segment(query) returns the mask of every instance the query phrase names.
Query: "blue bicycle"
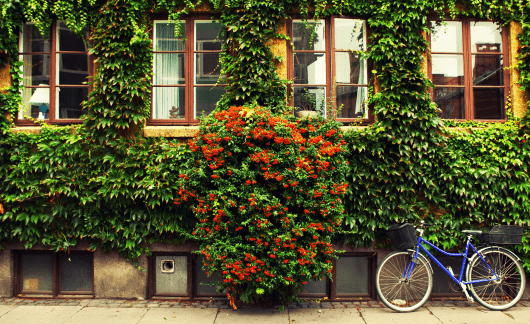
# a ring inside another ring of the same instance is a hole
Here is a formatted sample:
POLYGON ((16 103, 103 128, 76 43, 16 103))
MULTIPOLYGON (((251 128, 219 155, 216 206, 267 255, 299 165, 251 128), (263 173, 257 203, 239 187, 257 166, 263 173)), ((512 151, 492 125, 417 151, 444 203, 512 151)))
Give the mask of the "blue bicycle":
POLYGON ((432 291, 433 281, 433 268, 423 253, 440 266, 461 289, 469 301, 475 300, 484 307, 493 310, 505 310, 515 305, 521 298, 524 292, 526 279, 524 270, 518 257, 512 252, 500 246, 488 246, 477 249, 471 242, 472 237, 477 235, 482 244, 493 244, 497 245, 520 244, 522 239, 523 228, 518 226, 496 226, 487 233, 480 230, 463 230, 462 233, 468 235, 464 253, 447 253, 421 237, 426 227, 432 225, 421 222, 416 230, 413 224, 407 223, 388 230, 393 243, 400 251, 393 252, 383 259, 376 272, 376 288, 379 298, 387 307, 399 312, 408 312, 416 310, 428 300, 432 291), (426 245, 447 256, 463 258, 462 266, 457 277, 450 267, 445 267, 427 250, 426 245), (416 231, 420 233, 416 238, 416 231))

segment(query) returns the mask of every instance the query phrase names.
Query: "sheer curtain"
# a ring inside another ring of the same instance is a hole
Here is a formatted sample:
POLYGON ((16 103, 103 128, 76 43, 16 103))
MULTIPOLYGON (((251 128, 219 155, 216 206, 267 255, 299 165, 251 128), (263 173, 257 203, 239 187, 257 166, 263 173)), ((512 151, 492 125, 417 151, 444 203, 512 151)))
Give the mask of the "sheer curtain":
MULTIPOLYGON (((184 87, 154 87, 153 92, 153 119, 166 119, 184 117, 184 87), (172 116, 171 111, 174 107, 178 112, 172 116)), ((184 84, 184 53, 154 53, 154 85, 163 86, 184 84)), ((185 51, 184 42, 181 36, 175 37, 175 23, 164 21, 157 21, 154 25, 154 52, 162 52, 185 51)), ((185 31, 184 23, 181 23, 182 33, 185 31)))

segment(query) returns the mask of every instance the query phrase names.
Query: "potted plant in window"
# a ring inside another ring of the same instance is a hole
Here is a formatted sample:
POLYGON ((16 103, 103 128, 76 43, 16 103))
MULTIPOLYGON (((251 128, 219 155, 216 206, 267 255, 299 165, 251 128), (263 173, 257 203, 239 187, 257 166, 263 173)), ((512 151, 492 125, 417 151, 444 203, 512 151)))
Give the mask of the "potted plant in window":
POLYGON ((309 89, 303 89, 303 92, 296 102, 297 106, 295 107, 298 117, 302 118, 307 117, 324 116, 325 108, 323 100, 318 106, 317 101, 317 97, 316 93, 312 93, 307 90, 309 89))

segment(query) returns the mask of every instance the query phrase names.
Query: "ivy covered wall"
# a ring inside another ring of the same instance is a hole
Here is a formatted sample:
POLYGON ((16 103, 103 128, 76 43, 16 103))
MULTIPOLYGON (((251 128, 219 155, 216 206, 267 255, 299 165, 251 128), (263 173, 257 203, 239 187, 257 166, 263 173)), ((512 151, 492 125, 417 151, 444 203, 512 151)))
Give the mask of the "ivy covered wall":
MULTIPOLYGON (((510 67, 519 78, 518 88, 525 93, 530 85, 530 6, 527 1, 488 0, 456 1, 381 0, 363 1, 213 1, 208 2, 180 0, 157 1, 93 0, 34 0, 24 1, 0 0, 0 71, 10 70, 11 83, 3 83, 0 99, 0 244, 23 241, 28 248, 40 242, 54 250, 67 249, 82 240, 89 241, 91 249, 117 250, 130 261, 149 251, 147 244, 155 241, 180 242, 191 237, 195 222, 191 209, 174 204, 191 151, 189 146, 159 138, 145 138, 141 131, 149 114, 152 58, 150 32, 152 13, 167 12, 175 20, 206 5, 219 16, 225 35, 221 60, 227 79, 227 92, 218 104, 218 110, 228 110, 230 106, 261 105, 280 115, 286 110, 286 76, 278 72, 281 51, 272 50, 271 45, 286 38, 283 27, 290 13, 298 12, 309 19, 343 13, 368 19, 371 48, 364 54, 371 63, 378 90, 370 99, 376 122, 363 129, 345 132, 348 161, 346 211, 341 231, 332 233, 334 239, 360 246, 385 241, 384 231, 390 222, 427 220, 435 224, 428 237, 447 248, 458 246, 461 229, 500 223, 527 225, 530 221, 529 182, 528 169, 530 158, 528 113, 520 118, 510 117, 508 122, 491 124, 463 123, 460 127, 479 127, 470 132, 451 132, 439 117, 428 91, 431 84, 424 71, 428 14, 460 14, 485 19, 496 19, 520 27, 517 64, 510 67), (17 28, 25 21, 35 22, 44 33, 54 19, 63 20, 72 31, 80 33, 88 25, 91 35, 91 53, 95 56, 96 69, 89 98, 84 104, 88 114, 82 125, 63 127, 42 125, 39 134, 12 132, 14 118, 21 102, 17 28)), ((518 250, 530 269, 530 244, 526 238, 518 250)))

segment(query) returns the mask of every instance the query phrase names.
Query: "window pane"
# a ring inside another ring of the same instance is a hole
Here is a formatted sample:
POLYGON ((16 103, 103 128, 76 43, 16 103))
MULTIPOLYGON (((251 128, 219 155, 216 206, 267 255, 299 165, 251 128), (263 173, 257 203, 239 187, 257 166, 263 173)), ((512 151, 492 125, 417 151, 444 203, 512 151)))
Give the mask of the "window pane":
MULTIPOLYGON (((450 294, 457 295, 459 298, 462 293, 458 290, 460 289, 454 282, 445 272, 441 267, 433 265, 433 277, 434 281, 432 293, 435 294, 450 294), (456 292, 451 289, 451 286, 457 290, 456 292)), ((455 258, 441 255, 437 256, 438 260, 445 266, 451 266, 454 272, 456 278, 459 278, 460 272, 462 265, 462 258, 455 258)))
POLYGON ((52 272, 53 254, 22 254, 22 291, 27 292, 52 293, 53 281, 52 272))
POLYGON ((185 119, 185 87, 153 87, 153 105, 154 109, 153 114, 153 119, 185 119))
POLYGON ((366 76, 366 62, 363 60, 359 60, 359 57, 353 53, 349 52, 335 52, 335 58, 336 72, 335 79, 336 83, 366 84, 367 77, 366 76))
POLYGON ((185 34, 185 23, 180 23, 181 26, 179 38, 175 36, 175 23, 165 22, 154 22, 154 38, 153 45, 155 51, 184 51, 185 49, 184 32, 185 34))
MULTIPOLYGON (((57 30, 57 50, 62 51, 81 51, 85 52, 89 50, 87 46, 81 37, 77 36, 75 33, 71 32, 68 28, 63 22, 59 22, 57 30)), ((86 39, 88 39, 88 30, 85 34, 86 39)))
POLYGON ((58 84, 65 85, 81 85, 87 81, 88 73, 88 55, 84 54, 57 54, 57 66, 59 75, 58 84))
POLYGON ((19 57, 23 60, 23 82, 24 86, 28 86, 49 85, 50 71, 50 55, 23 55, 19 57))
POLYGON ((326 84, 326 62, 324 53, 294 53, 294 84, 326 84))
POLYGON ((458 21, 446 21, 443 23, 439 22, 438 25, 435 21, 431 21, 431 52, 463 52, 462 41, 462 22, 458 21))
POLYGON ((215 108, 217 103, 221 98, 225 91, 223 87, 195 87, 195 118, 200 118, 204 110, 205 115, 209 115, 215 108))
POLYGON ((82 109, 81 104, 84 100, 85 102, 88 98, 88 87, 78 88, 67 88, 63 87, 61 88, 57 88, 58 111, 57 118, 70 119, 79 119, 81 116, 86 114, 88 112, 86 110, 82 109))
POLYGON ((337 118, 368 118, 368 110, 366 106, 365 102, 367 98, 367 87, 343 86, 336 86, 336 101, 337 109, 340 109, 337 114, 337 118))
POLYGON ((434 89, 433 98, 434 101, 442 111, 439 116, 444 119, 465 119, 465 105, 464 88, 438 88, 434 89))
POLYGON ((464 85, 464 64, 462 55, 440 55, 432 55, 432 71, 433 83, 436 85, 464 85))
POLYGON ((92 254, 63 254, 61 257, 61 288, 62 292, 92 292, 92 254))
POLYGON ((196 64, 196 84, 215 84, 219 78, 220 74, 221 67, 219 63, 219 53, 197 53, 195 62, 196 64))
POLYGON ((306 28, 301 20, 293 20, 293 42, 295 50, 312 50, 325 51, 325 27, 324 20, 320 20, 317 22, 308 22, 308 27, 306 28), (317 24, 316 29, 314 35, 313 33, 313 27, 317 24), (311 39, 312 34, 314 39, 311 39))
POLYGON ((154 53, 154 85, 170 85, 185 84, 185 54, 170 53, 164 54, 154 53))
POLYGON ((222 29, 222 25, 211 21, 195 21, 195 50, 199 51, 206 50, 221 50, 223 35, 220 36, 219 34, 222 29))
POLYGON ((195 256, 196 263, 195 272, 196 283, 195 292, 197 295, 208 296, 213 296, 222 294, 217 291, 217 286, 205 285, 203 284, 211 283, 215 281, 221 281, 222 279, 220 275, 217 272, 210 276, 207 275, 205 270, 202 269, 203 265, 203 260, 202 256, 195 256))
POLYGON ((23 36, 22 34, 23 39, 22 52, 50 52, 50 44, 49 37, 44 37, 40 32, 36 26, 32 24, 24 24, 23 29, 23 36))
POLYGON ((156 276, 156 294, 175 294, 184 295, 188 293, 187 286, 188 288, 188 260, 187 256, 156 256, 155 260, 156 276), (164 263, 164 261, 173 261, 173 263, 170 262, 164 263), (164 267, 165 272, 162 272, 164 267))
POLYGON ((24 116, 29 116, 36 119, 49 119, 50 88, 23 88, 22 93, 24 109, 19 110, 19 119, 24 119, 24 116))
POLYGON ((293 92, 295 112, 303 110, 318 111, 325 112, 325 87, 295 87, 293 92))
POLYGON ((485 21, 483 22, 470 22, 471 44, 471 49, 472 53, 489 52, 502 52, 502 29, 500 23, 496 22, 485 21))
POLYGON ((327 277, 325 277, 318 281, 310 281, 306 283, 308 284, 303 285, 303 290, 302 294, 305 295, 326 295, 327 293, 327 284, 326 286, 327 277))
POLYGON ((503 55, 494 55, 485 54, 483 55, 472 55, 473 79, 473 85, 504 85, 503 55))
POLYGON ((336 263, 336 294, 368 294, 368 257, 339 257, 336 263))
POLYGON ((348 50, 357 51, 366 49, 366 22, 363 20, 348 19, 340 18, 334 18, 335 38, 335 49, 340 50, 348 50))
POLYGON ((474 103, 475 119, 504 119, 504 89, 500 88, 473 88, 474 103))

